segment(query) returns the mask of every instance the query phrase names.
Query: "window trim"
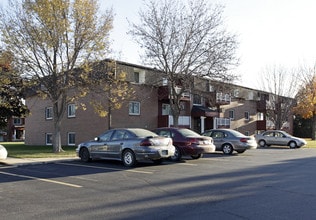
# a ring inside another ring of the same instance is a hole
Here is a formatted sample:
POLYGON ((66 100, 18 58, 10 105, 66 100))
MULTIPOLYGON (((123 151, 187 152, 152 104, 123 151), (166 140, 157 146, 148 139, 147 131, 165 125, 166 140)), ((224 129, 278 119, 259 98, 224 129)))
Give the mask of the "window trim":
POLYGON ((245 111, 244 114, 245 120, 249 121, 250 119, 250 115, 249 111, 245 111))
POLYGON ((134 101, 130 101, 129 103, 129 107, 128 112, 129 110, 129 115, 140 115, 141 111, 141 107, 140 102, 134 101), (133 105, 132 110, 136 109, 134 107, 135 104, 139 105, 138 106, 138 112, 131 111, 131 105, 133 105))
POLYGON ((235 118, 235 110, 229 110, 229 115, 228 115, 231 120, 234 120, 235 118), (231 116, 232 116, 232 117, 231 118, 231 116))
POLYGON ((53 118, 53 107, 46 107, 45 110, 45 119, 48 120, 52 120, 53 118))
POLYGON ((76 145, 76 133, 74 132, 68 132, 67 135, 67 143, 69 146, 73 146, 76 145), (70 135, 74 135, 74 143, 70 143, 70 135))
POLYGON ((53 137, 52 133, 45 133, 45 144, 48 145, 52 145, 53 143, 53 139, 52 141, 53 137), (50 136, 51 140, 51 142, 48 141, 50 136))
POLYGON ((67 107, 67 117, 70 118, 75 118, 76 116, 76 105, 74 104, 68 104, 67 107), (73 109, 75 110, 71 111, 71 113, 72 113, 74 114, 70 114, 70 106, 71 107, 75 108, 73 109))

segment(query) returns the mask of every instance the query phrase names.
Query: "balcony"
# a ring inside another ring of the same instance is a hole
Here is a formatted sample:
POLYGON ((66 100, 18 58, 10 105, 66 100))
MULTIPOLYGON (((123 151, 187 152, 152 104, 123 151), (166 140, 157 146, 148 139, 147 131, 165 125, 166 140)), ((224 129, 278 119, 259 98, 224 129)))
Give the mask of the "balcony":
POLYGON ((218 128, 230 128, 230 122, 231 122, 229 118, 215 118, 215 126, 213 127, 218 128))
MULTIPOLYGON (((158 116, 158 127, 170 127, 174 126, 173 116, 171 115, 161 115, 163 116, 158 116)), ((178 122, 178 126, 181 127, 185 127, 190 128, 191 122, 191 117, 189 116, 179 116, 178 122)))
POLYGON ((225 105, 230 104, 231 100, 231 96, 229 94, 225 94, 220 92, 221 93, 216 93, 216 104, 223 105, 225 105))
MULTIPOLYGON (((167 86, 161 86, 160 88, 159 86, 158 93, 158 99, 161 100, 169 100, 170 98, 170 94, 167 86)), ((180 100, 185 101, 190 101, 190 93, 188 92, 183 92, 181 95, 180 100)), ((175 88, 177 94, 179 94, 181 90, 180 86, 175 88)))

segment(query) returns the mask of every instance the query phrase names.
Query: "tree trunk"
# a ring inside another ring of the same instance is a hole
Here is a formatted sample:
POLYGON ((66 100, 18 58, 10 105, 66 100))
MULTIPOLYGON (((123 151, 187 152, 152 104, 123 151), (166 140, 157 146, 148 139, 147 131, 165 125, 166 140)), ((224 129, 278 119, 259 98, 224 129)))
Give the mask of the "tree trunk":
POLYGON ((173 114, 173 123, 174 121, 173 125, 174 127, 178 127, 178 123, 179 115, 177 114, 173 114))
POLYGON ((61 143, 61 133, 60 129, 61 127, 61 123, 59 119, 58 121, 54 121, 54 127, 53 144, 53 151, 54 153, 58 153, 63 152, 62 146, 61 143))
POLYGON ((53 114, 54 125, 53 144, 53 151, 54 153, 58 153, 63 152, 61 141, 61 127, 63 116, 66 110, 66 97, 65 95, 59 100, 61 101, 53 101, 53 108, 54 116, 53 114))

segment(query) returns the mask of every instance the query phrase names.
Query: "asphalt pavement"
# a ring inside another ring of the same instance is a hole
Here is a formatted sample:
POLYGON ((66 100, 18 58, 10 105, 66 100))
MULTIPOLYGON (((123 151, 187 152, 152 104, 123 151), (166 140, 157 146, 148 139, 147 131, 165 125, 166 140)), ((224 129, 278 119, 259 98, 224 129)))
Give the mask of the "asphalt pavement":
POLYGON ((5 159, 0 159, 0 165, 11 166, 18 166, 30 164, 39 164, 56 162, 67 161, 77 160, 80 158, 76 157, 72 157, 54 158, 20 158, 8 157, 5 159))

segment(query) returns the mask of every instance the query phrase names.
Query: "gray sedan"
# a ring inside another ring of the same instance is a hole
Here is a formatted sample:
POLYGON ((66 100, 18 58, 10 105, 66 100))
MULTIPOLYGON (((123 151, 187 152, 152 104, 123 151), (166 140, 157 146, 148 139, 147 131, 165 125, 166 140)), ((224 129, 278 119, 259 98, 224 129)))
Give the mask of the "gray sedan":
POLYGON ((239 153, 242 153, 249 149, 255 149, 257 148, 257 144, 255 138, 251 136, 246 136, 243 134, 237 131, 230 129, 211 129, 213 130, 209 130, 205 131, 202 135, 212 137, 217 151, 222 151, 223 153, 228 155, 233 153, 234 150, 239 153))
POLYGON ((269 130, 259 134, 255 135, 255 137, 260 147, 270 146, 271 145, 288 146, 291 148, 299 148, 305 145, 306 145, 307 142, 303 139, 296 137, 293 136, 289 134, 284 131, 278 130, 269 130))
POLYGON ((171 138, 162 137, 146 129, 134 128, 129 128, 127 129, 113 129, 106 132, 95 138, 95 140, 89 141, 79 144, 76 150, 76 154, 80 157, 82 161, 87 162, 93 159, 112 159, 122 161, 124 165, 130 167, 135 165, 137 161, 144 160, 150 160, 157 164, 161 163, 163 158, 168 158, 175 155, 175 148, 171 138))

